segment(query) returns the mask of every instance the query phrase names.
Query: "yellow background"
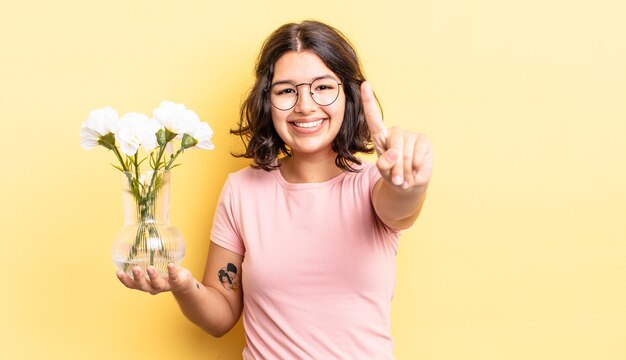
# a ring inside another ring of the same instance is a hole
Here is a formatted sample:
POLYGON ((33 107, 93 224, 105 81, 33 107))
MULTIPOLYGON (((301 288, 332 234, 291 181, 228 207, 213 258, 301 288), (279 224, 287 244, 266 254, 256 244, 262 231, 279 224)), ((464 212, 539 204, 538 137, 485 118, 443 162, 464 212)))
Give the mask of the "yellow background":
POLYGON ((295 2, 291 1, 17 1, 3 0, 0 6, 0 156, 1 234, 0 359, 238 359, 244 341, 241 324, 222 339, 212 339, 184 319, 170 295, 153 296, 127 290, 117 281, 110 257, 111 238, 122 224, 121 201, 117 171, 108 165, 115 158, 101 147, 88 152, 79 147, 78 129, 90 110, 110 105, 122 113, 133 111, 148 113, 166 99, 184 103, 215 129, 215 152, 187 151, 172 178, 172 221, 186 236, 188 251, 184 264, 200 277, 204 266, 214 206, 226 174, 246 165, 228 154, 240 149, 237 139, 227 132, 236 123, 240 101, 251 83, 254 59, 265 36, 284 22, 315 18, 340 28, 356 45, 368 75, 383 104, 386 123, 429 134, 436 147, 436 166, 427 204, 417 225, 403 235, 398 260, 398 278, 393 307, 392 329, 398 359, 626 359, 626 26, 625 1, 555 1, 438 0, 402 2, 338 1, 295 2))

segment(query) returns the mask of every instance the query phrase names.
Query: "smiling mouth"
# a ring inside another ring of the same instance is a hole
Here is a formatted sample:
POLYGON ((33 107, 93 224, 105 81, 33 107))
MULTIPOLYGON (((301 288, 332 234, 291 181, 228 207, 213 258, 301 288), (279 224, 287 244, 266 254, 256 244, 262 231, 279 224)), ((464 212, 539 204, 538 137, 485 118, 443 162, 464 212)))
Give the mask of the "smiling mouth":
POLYGON ((293 122, 292 124, 297 127, 302 128, 313 128, 319 126, 325 120, 323 119, 319 120, 310 122, 293 122))

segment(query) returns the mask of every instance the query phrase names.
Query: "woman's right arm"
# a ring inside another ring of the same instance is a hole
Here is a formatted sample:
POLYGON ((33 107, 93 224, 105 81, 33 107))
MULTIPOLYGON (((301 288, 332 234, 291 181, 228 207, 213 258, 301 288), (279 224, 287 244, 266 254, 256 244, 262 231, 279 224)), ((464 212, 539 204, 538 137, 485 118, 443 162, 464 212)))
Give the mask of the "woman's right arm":
POLYGON ((135 280, 120 270, 117 275, 121 282, 129 288, 156 294, 162 292, 171 291, 185 316, 191 321, 213 336, 220 337, 229 331, 237 322, 240 317, 243 307, 243 294, 241 286, 241 264, 244 257, 211 242, 205 271, 202 283, 194 279, 190 271, 184 268, 177 268, 172 264, 168 265, 169 279, 162 279, 153 267, 148 267, 147 271, 149 279, 147 279, 138 267, 133 268, 133 276, 135 280))

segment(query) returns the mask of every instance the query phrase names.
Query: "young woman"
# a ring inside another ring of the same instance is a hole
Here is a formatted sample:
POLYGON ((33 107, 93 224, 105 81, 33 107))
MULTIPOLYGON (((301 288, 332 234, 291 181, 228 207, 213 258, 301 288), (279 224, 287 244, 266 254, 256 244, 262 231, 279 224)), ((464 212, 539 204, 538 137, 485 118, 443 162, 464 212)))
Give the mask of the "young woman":
POLYGON ((431 143, 425 136, 395 128, 385 129, 372 88, 365 81, 357 55, 348 40, 336 29, 315 20, 281 26, 264 43, 256 67, 256 81, 243 105, 238 129, 231 131, 244 139, 246 150, 241 156, 253 159, 253 166, 229 175, 219 199, 211 233, 211 242, 203 282, 195 281, 189 270, 169 265, 169 279, 161 279, 151 267, 146 278, 139 268, 134 268, 134 279, 120 272, 116 275, 127 287, 153 293, 171 291, 186 317, 214 336, 222 336, 234 326, 242 313, 246 335, 243 359, 393 359, 393 349, 390 334, 390 311, 395 279, 395 259, 400 231, 411 226, 419 215, 431 175, 432 165, 431 143), (372 153, 372 143, 379 156, 376 164, 367 164, 355 157, 358 152, 372 153))

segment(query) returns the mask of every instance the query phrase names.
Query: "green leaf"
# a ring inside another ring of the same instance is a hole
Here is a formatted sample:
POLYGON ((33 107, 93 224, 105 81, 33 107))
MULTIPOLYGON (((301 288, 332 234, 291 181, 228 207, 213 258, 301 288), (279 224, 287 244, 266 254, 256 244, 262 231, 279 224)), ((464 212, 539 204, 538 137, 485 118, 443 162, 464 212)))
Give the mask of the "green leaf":
POLYGON ((124 172, 123 168, 122 168, 119 166, 112 164, 111 164, 112 166, 122 172, 124 172))

